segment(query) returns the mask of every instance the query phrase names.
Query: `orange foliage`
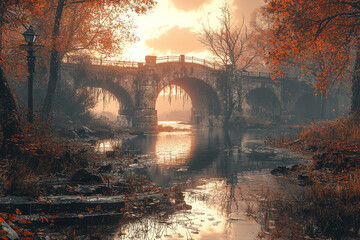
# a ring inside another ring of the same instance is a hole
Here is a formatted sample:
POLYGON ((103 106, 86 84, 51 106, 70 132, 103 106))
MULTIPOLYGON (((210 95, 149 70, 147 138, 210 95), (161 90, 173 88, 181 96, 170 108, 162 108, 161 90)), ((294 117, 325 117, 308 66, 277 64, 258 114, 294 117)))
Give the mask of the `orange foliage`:
POLYGON ((358 20, 360 7, 354 1, 330 0, 267 0, 267 5, 264 9, 265 16, 268 18, 272 25, 270 31, 270 45, 268 57, 272 65, 272 69, 277 76, 281 76, 283 71, 281 66, 292 60, 300 62, 303 66, 301 70, 316 75, 317 81, 315 88, 321 92, 326 93, 333 83, 342 81, 348 78, 354 58, 352 49, 357 48, 358 44, 359 27, 358 20))
MULTIPOLYGON (((65 5, 61 22, 60 35, 57 37, 55 45, 61 57, 67 54, 73 54, 77 51, 91 53, 95 51, 101 54, 105 57, 121 54, 122 50, 126 44, 134 42, 138 39, 134 32, 135 26, 132 19, 134 14, 144 14, 155 5, 155 1, 151 0, 137 0, 130 3, 118 0, 89 0, 81 1, 65 0, 65 5)), ((52 31, 56 8, 57 0, 23 0, 19 1, 7 0, 0 4, 0 8, 5 7, 5 12, 9 12, 12 14, 5 14, 5 19, 0 21, 0 47, 2 55, 0 65, 8 78, 14 81, 26 81, 28 73, 27 70, 26 49, 19 46, 25 43, 22 34, 30 23, 34 26, 34 30, 38 36, 35 44, 43 45, 43 47, 36 48, 36 74, 35 84, 42 85, 47 82, 46 69, 49 69, 49 61, 52 44, 52 31)))
MULTIPOLYGON (((23 218, 18 218, 19 215, 21 215, 21 211, 18 209, 16 209, 16 213, 12 214, 8 214, 2 213, 0 214, 5 217, 0 217, 0 221, 1 223, 5 222, 12 226, 12 227, 22 240, 23 239, 31 239, 33 238, 35 234, 28 229, 24 229, 24 225, 32 223, 31 222, 31 221, 27 219, 23 218), (16 220, 18 220, 16 222, 12 222, 16 220)), ((0 238, 3 239, 10 239, 6 236, 8 232, 2 229, 1 231, 0 229, 0 238)))

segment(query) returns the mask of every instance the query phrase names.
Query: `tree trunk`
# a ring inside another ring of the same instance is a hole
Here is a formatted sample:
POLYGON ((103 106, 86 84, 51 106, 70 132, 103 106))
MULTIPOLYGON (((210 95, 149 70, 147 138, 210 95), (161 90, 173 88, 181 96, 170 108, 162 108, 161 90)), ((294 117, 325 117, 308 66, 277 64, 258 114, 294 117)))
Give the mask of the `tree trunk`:
POLYGON ((50 70, 48 86, 42 109, 42 116, 46 121, 49 117, 52 106, 52 103, 54 98, 59 72, 60 64, 61 58, 60 60, 60 55, 57 49, 57 41, 60 31, 60 26, 64 5, 66 0, 58 0, 58 3, 55 16, 53 29, 52 36, 52 44, 50 64, 50 70))
POLYGON ((351 114, 355 117, 359 118, 360 116, 360 45, 357 50, 357 54, 356 56, 354 73, 352 81, 352 90, 351 109, 351 114))
POLYGON ((235 65, 228 65, 225 72, 225 85, 226 99, 224 127, 226 129, 229 127, 231 118, 235 105, 233 94, 232 90, 236 81, 236 69, 235 65))
MULTIPOLYGON (((16 103, 2 69, 0 66, 0 123, 2 127, 3 133, 3 141, 1 149, 1 155, 12 154, 12 155, 16 154, 18 150, 18 146, 16 142, 12 141, 14 136, 20 132, 20 123, 17 112, 16 103)), ((20 140, 22 139, 17 139, 20 140)))
MULTIPOLYGON (((12 140, 15 135, 21 132, 20 127, 20 122, 18 118, 18 115, 16 106, 16 102, 13 95, 8 83, 6 79, 3 71, 1 65, 0 66, 0 123, 2 128, 3 134, 3 141, 0 152, 0 155, 16 154, 18 147, 17 143, 12 140)), ((3 17, 5 12, 5 1, 0 4, 0 64, 2 64, 2 39, 3 35, 1 30, 4 23, 3 17)))

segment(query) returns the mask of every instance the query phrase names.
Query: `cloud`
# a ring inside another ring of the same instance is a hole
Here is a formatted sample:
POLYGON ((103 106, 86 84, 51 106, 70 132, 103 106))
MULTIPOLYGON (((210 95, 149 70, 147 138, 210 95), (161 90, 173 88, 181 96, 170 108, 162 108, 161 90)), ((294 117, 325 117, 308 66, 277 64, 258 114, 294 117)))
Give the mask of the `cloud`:
POLYGON ((178 10, 189 11, 194 10, 198 10, 201 6, 205 4, 210 3, 213 1, 211 0, 170 0, 178 10))
POLYGON ((191 52, 201 52, 206 50, 206 47, 201 44, 198 40, 198 37, 191 30, 191 28, 181 28, 176 25, 165 32, 161 35, 156 38, 146 40, 145 43, 148 47, 153 49, 158 52, 162 52, 165 53, 170 52, 174 54, 185 54, 191 52))
POLYGON ((250 0, 252 1, 246 0, 233 0, 231 7, 231 8, 235 8, 236 10, 234 13, 235 20, 242 21, 242 18, 245 17, 245 22, 248 23, 251 21, 251 16, 253 12, 262 6, 266 5, 265 4, 264 0, 250 0))

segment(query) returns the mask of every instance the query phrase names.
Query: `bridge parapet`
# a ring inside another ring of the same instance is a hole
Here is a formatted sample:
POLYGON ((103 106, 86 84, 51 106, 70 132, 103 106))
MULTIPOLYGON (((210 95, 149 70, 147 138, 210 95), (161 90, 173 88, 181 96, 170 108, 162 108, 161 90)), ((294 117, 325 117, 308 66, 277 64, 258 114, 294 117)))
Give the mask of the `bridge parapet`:
POLYGON ((81 58, 77 56, 67 56, 63 59, 63 63, 69 63, 76 64, 84 62, 85 63, 89 63, 93 65, 115 66, 122 67, 127 67, 132 68, 141 67, 144 65, 156 64, 161 63, 192 63, 202 65, 214 69, 222 69, 222 65, 214 61, 210 61, 206 59, 203 59, 192 56, 178 55, 172 56, 145 56, 145 62, 125 61, 118 60, 114 59, 90 58, 81 58))
MULTIPOLYGON (((215 61, 211 61, 206 59, 198 58, 193 56, 177 55, 170 56, 145 56, 145 62, 128 61, 124 61, 113 59, 91 58, 81 58, 78 56, 67 56, 63 59, 63 63, 74 64, 84 63, 88 63, 92 65, 109 66, 116 66, 122 68, 140 68, 146 65, 153 66, 157 64, 166 63, 192 63, 197 64, 208 67, 212 69, 219 70, 223 69, 223 66, 219 63, 215 61)), ((268 72, 259 72, 251 71, 237 70, 237 74, 241 76, 256 77, 260 77, 271 78, 272 74, 268 72)))

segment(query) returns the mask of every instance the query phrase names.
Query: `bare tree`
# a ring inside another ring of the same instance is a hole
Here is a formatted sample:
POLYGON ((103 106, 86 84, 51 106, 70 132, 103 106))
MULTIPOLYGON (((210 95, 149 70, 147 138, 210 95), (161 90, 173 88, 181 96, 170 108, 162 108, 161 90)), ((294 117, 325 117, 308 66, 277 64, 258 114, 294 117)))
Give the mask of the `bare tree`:
POLYGON ((258 49, 254 48, 254 44, 250 44, 251 36, 245 24, 245 19, 243 18, 239 26, 233 24, 233 18, 228 4, 225 1, 223 5, 220 9, 221 11, 221 15, 218 19, 218 27, 216 28, 212 27, 209 21, 203 25, 201 32, 200 42, 208 48, 221 62, 224 67, 231 65, 236 66, 237 69, 241 70, 245 70, 254 65, 259 55, 258 49))
MULTIPOLYGON (((201 31, 200 42, 208 48, 221 62, 223 70, 223 74, 219 82, 219 86, 222 90, 226 98, 224 111, 225 119, 224 126, 227 127, 234 110, 236 103, 239 102, 239 91, 234 92, 234 86, 237 85, 240 89, 239 80, 239 75, 235 73, 238 71, 246 71, 248 68, 253 67, 261 56, 261 49, 257 45, 252 43, 252 36, 249 32, 245 24, 245 19, 243 18, 239 26, 235 24, 228 4, 225 0, 221 9, 221 14, 218 18, 218 27, 211 26, 209 20, 206 25, 204 23, 201 31)), ((241 107, 239 103, 237 109, 241 112, 241 107)))

